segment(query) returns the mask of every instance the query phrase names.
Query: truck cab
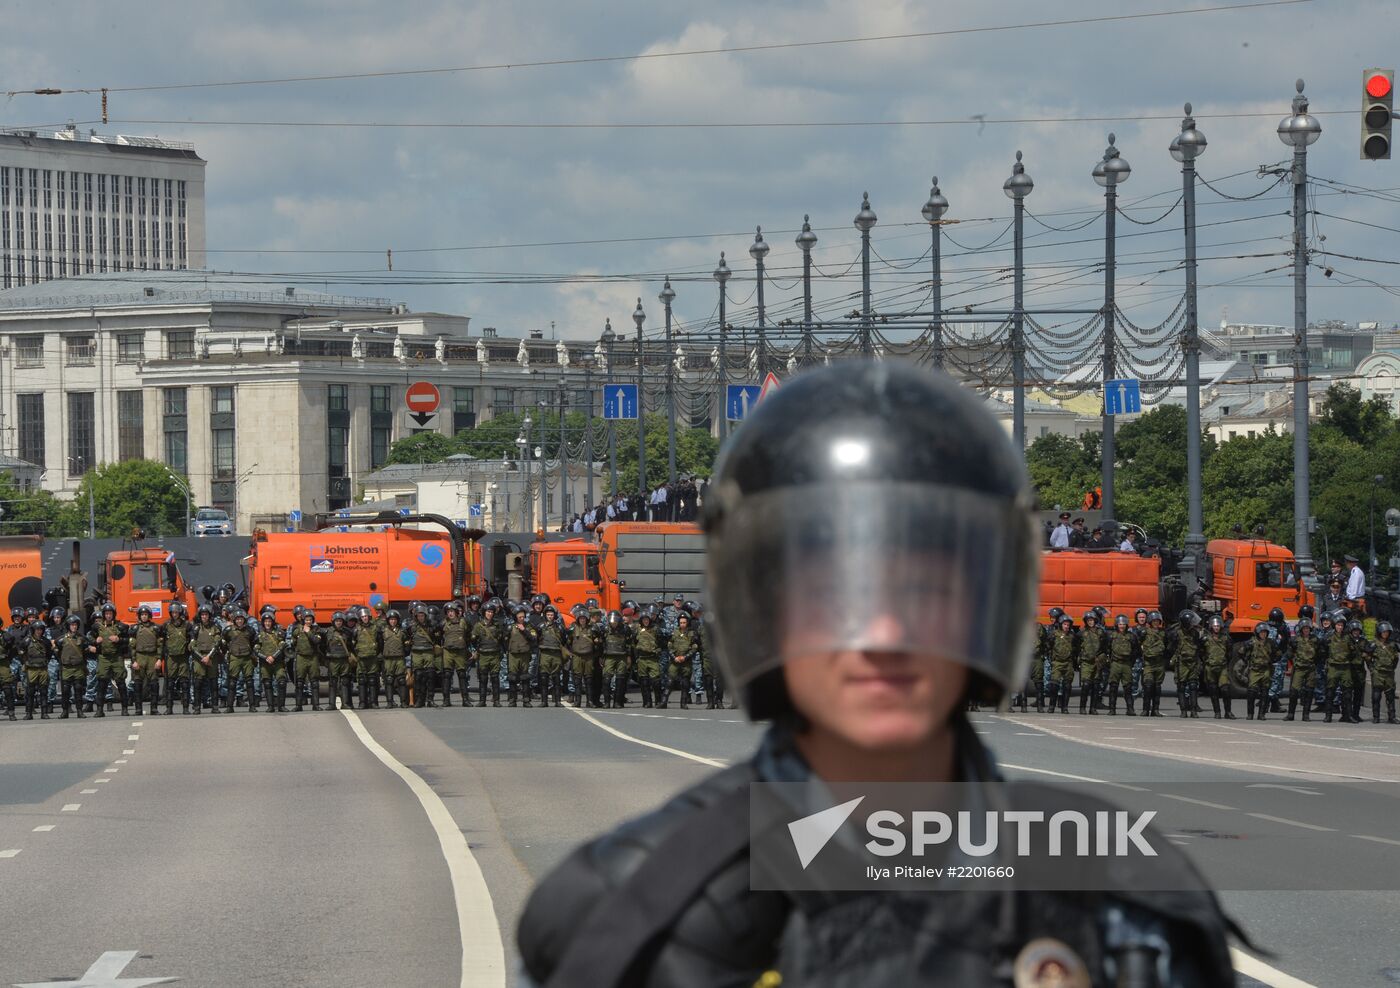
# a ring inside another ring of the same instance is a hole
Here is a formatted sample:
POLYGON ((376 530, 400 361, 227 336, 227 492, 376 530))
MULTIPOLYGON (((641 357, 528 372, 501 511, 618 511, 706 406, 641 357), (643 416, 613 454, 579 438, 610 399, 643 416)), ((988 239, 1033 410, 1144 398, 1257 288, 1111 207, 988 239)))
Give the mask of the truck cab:
POLYGON ((606 611, 619 606, 620 590, 615 579, 605 581, 601 560, 600 544, 579 539, 557 542, 539 542, 531 544, 526 582, 529 593, 544 593, 563 616, 567 615, 575 605, 583 603, 589 598, 595 598, 606 611))
POLYGON ((704 536, 698 526, 685 523, 611 522, 598 526, 593 542, 580 539, 531 543, 522 588, 527 594, 544 593, 563 614, 593 596, 604 610, 618 609, 625 598, 649 601, 659 594, 682 594, 689 599, 703 600, 704 536))
POLYGON ((1259 621, 1265 621, 1273 607, 1281 608, 1288 622, 1296 622, 1300 606, 1307 602, 1307 592, 1300 584, 1296 561, 1291 550, 1263 539, 1219 539, 1208 542, 1207 549, 1210 577, 1210 598, 1215 601, 1235 634, 1246 633, 1259 621))
POLYGON ((183 604, 192 616, 197 607, 196 591, 185 582, 171 551, 155 548, 139 548, 109 553, 104 562, 102 572, 103 580, 102 589, 107 599, 116 607, 118 620, 128 623, 134 622, 139 608, 144 605, 151 608, 153 622, 164 623, 170 617, 169 604, 177 601, 183 604))

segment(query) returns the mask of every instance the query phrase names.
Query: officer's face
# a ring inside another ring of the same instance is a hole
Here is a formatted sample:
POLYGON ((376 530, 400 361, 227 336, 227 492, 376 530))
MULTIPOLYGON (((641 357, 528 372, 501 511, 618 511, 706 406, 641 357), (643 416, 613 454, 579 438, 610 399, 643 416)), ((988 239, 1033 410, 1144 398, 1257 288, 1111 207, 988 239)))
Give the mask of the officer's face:
MULTIPOLYGON (((910 752, 929 744, 948 724, 954 710, 963 703, 968 677, 966 667, 931 653, 866 648, 826 654, 788 655, 784 667, 786 686, 795 707, 819 733, 868 752, 910 752)), ((905 635, 897 620, 875 617, 867 637, 877 642, 883 629, 892 643, 902 641, 905 635)))

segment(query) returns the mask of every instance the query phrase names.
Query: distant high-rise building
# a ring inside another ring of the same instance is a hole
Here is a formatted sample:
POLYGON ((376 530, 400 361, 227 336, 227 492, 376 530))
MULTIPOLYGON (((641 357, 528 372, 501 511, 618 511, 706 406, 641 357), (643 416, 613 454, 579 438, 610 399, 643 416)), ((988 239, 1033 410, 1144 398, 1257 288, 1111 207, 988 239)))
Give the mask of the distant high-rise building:
POLYGON ((62 131, 0 130, 0 290, 85 274, 149 270, 176 270, 205 267, 205 161, 196 155, 193 145, 153 138, 84 134, 71 125, 62 131))

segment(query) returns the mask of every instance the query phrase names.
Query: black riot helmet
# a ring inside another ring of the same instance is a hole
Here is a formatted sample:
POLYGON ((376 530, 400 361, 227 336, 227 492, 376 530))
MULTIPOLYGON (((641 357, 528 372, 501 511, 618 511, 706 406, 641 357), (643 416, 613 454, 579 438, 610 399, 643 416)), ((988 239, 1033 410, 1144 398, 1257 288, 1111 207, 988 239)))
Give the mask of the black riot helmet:
POLYGON ((1315 610, 1313 606, 1309 604, 1304 604, 1299 609, 1299 618, 1311 621, 1314 618, 1315 610))
POLYGON ((1376 625, 1376 635, 1378 640, 1384 641, 1388 641, 1391 634, 1393 634, 1393 627, 1390 622, 1382 621, 1376 625))
POLYGON ((1275 607, 1270 610, 1268 617, 1268 622, 1276 627, 1282 626, 1285 622, 1285 615, 1281 608, 1275 607))
POLYGON ((856 650, 925 654, 930 651, 929 627, 940 628, 935 651, 973 671, 972 695, 994 703, 1024 678, 1040 563, 1030 513, 1032 498, 1023 460, 982 400, 950 379, 903 362, 847 362, 798 375, 766 399, 731 438, 715 467, 703 511, 711 621, 726 682, 734 685, 752 719, 765 719, 791 710, 780 667, 790 657, 856 650), (844 591, 854 584, 865 588, 859 595, 844 591))

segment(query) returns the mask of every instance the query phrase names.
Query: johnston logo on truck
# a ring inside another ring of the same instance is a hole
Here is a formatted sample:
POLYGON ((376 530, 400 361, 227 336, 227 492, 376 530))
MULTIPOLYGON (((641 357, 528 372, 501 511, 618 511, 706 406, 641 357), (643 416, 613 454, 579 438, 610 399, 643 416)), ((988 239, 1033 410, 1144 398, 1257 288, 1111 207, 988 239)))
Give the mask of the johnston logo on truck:
POLYGON ((335 569, 334 560, 328 557, 325 544, 310 546, 310 573, 332 573, 335 569))
POLYGON ((312 573, 333 573, 339 571, 367 571, 377 569, 379 564, 379 547, 374 545, 356 545, 350 546, 328 545, 323 543, 309 545, 310 564, 308 569, 312 573))

